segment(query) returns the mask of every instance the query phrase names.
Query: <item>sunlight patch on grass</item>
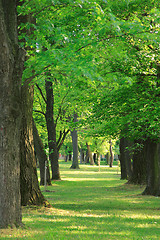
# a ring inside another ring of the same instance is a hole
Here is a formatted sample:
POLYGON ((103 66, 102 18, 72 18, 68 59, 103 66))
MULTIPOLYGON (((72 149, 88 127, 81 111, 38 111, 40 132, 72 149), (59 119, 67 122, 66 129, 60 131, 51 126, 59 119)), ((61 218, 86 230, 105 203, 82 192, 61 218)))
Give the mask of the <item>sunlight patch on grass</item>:
POLYGON ((160 228, 158 225, 157 227, 157 222, 152 222, 154 223, 149 223, 139 224, 135 227, 140 228, 152 228, 154 224, 155 226, 156 224, 156 228, 160 228))
POLYGON ((160 220, 160 216, 158 212, 157 214, 159 215, 154 215, 144 214, 144 212, 140 213, 132 213, 129 211, 128 210, 128 214, 122 214, 121 217, 124 218, 130 217, 132 219, 139 219, 143 220, 147 219, 160 220))
POLYGON ((66 163, 61 160, 60 166, 62 181, 52 181, 52 186, 47 186, 48 192, 44 192, 44 188, 42 185, 41 189, 44 195, 49 201, 52 206, 49 208, 33 206, 27 207, 23 207, 23 223, 25 224, 25 228, 15 229, 10 229, 6 232, 0 235, 0 239, 5 240, 9 239, 16 240, 74 240, 123 240, 138 240, 142 239, 149 240, 159 239, 160 214, 159 199, 151 196, 141 196, 144 186, 140 186, 125 184, 126 180, 120 180, 120 175, 118 175, 116 167, 112 168, 112 169, 107 166, 101 167, 100 173, 97 166, 84 165, 80 165, 80 169, 77 170, 69 169, 71 163, 66 163))
MULTIPOLYGON (((63 178, 64 180, 72 182, 85 181, 94 181, 95 183, 95 178, 77 178, 73 177, 75 178, 68 178, 70 179, 66 178, 63 178)), ((99 179, 97 180, 99 181, 107 181, 106 178, 101 178, 99 179)), ((109 181, 116 180, 113 178, 109 178, 109 181)))
POLYGON ((20 228, 18 229, 12 229, 0 230, 0 239, 6 239, 4 240, 11 239, 17 239, 15 240, 22 239, 28 239, 33 236, 37 233, 40 234, 44 234, 42 233, 44 232, 39 229, 38 231, 29 229, 20 228))

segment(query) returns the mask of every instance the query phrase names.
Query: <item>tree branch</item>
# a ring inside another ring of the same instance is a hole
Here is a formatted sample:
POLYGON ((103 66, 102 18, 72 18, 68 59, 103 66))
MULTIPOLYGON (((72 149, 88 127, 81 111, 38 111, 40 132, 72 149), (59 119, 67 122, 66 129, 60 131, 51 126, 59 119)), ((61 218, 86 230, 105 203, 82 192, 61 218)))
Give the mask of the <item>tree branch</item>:
POLYGON ((45 102, 46 104, 47 102, 43 93, 41 89, 37 83, 36 86, 38 89, 42 97, 45 102))
POLYGON ((42 73, 38 73, 33 75, 30 77, 26 79, 25 80, 24 85, 23 83, 23 88, 26 88, 31 82, 34 78, 44 73, 44 69, 45 70, 51 66, 51 64, 50 64, 45 67, 44 68, 42 73))
POLYGON ((38 110, 33 110, 33 111, 41 114, 45 116, 47 115, 43 112, 38 110))
POLYGON ((61 135, 61 139, 59 139, 59 142, 57 144, 58 148, 58 152, 59 151, 67 135, 70 131, 69 129, 66 131, 64 130, 62 135, 63 135, 63 138, 61 135))

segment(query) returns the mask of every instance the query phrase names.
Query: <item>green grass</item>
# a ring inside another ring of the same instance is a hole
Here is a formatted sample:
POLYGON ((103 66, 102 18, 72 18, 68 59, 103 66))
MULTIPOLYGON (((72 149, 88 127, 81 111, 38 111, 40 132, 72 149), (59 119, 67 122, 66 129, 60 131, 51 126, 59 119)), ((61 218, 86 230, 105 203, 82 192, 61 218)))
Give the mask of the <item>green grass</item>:
MULTIPOLYGON (((140 195, 145 187, 125 184, 126 181, 120 180, 120 176, 117 172, 117 167, 110 168, 107 166, 102 166, 100 172, 97 166, 81 165, 79 170, 73 170, 69 169, 71 163, 65 163, 61 161, 60 165, 62 181, 53 182, 52 186, 47 187, 48 192, 43 192, 46 197, 53 207, 49 208, 39 207, 23 207, 23 221, 25 228, 1 230, 0 239, 8 239, 57 240, 91 240, 128 239, 133 240, 142 239, 146 239, 150 240, 155 239, 160 239, 160 199, 156 197, 140 195)), ((44 187, 42 187, 42 191, 44 191, 44 187)))

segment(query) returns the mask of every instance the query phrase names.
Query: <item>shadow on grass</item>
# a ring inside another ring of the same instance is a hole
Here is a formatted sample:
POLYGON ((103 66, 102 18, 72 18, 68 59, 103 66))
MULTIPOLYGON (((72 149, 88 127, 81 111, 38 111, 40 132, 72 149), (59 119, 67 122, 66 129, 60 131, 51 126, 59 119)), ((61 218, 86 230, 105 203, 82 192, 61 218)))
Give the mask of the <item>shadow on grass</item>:
MULTIPOLYGON (((53 182, 53 186, 46 187, 48 192, 43 192, 45 196, 53 206, 52 208, 24 207, 23 210, 23 221, 25 225, 25 229, 14 229, 0 235, 0 239, 5 239, 52 240, 95 240, 108 240, 112 239, 119 240, 126 239, 130 240, 145 239, 151 240, 155 239, 159 239, 160 223, 159 199, 147 196, 142 196, 139 194, 143 191, 143 187, 125 184, 126 181, 120 181, 115 169, 112 170, 103 168, 104 171, 94 173, 96 167, 83 166, 83 171, 80 170, 72 171, 68 169, 68 165, 63 164, 63 170, 61 175, 64 177, 64 180, 59 182, 53 182)), ((44 186, 40 188, 44 191, 44 186)))
POLYGON ((66 240, 79 239, 83 240, 87 239, 91 240, 92 239, 103 239, 101 240, 116 239, 159 239, 158 236, 159 232, 157 228, 158 222, 153 221, 152 217, 144 219, 139 217, 137 219, 125 216, 122 214, 118 216, 111 214, 105 216, 93 214, 83 214, 80 216, 75 215, 75 216, 68 214, 68 217, 66 212, 62 215, 56 214, 56 210, 52 209, 49 210, 44 213, 40 209, 28 215, 26 214, 24 221, 26 228, 29 228, 30 232, 30 236, 22 236, 14 237, 10 236, 7 238, 0 238, 1 239, 37 239, 50 240, 54 239, 59 240, 66 240))

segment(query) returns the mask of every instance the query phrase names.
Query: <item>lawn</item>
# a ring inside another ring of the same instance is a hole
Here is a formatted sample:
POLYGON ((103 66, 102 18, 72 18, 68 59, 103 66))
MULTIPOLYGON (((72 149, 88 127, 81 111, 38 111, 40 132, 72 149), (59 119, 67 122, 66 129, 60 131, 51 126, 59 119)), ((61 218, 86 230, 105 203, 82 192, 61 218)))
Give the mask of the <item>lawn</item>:
POLYGON ((125 181, 120 180, 120 175, 117 171, 117 166, 110 168, 107 166, 101 166, 100 172, 98 166, 81 165, 79 170, 70 169, 70 163, 65 163, 61 160, 60 165, 62 181, 53 182, 53 185, 48 187, 46 192, 44 192, 44 187, 42 187, 42 191, 52 206, 51 208, 39 207, 23 207, 23 218, 24 228, 1 230, 0 239, 7 239, 54 240, 91 240, 128 239, 132 240, 143 239, 160 239, 160 198, 149 196, 142 196, 141 194, 145 186, 127 185, 125 181))

